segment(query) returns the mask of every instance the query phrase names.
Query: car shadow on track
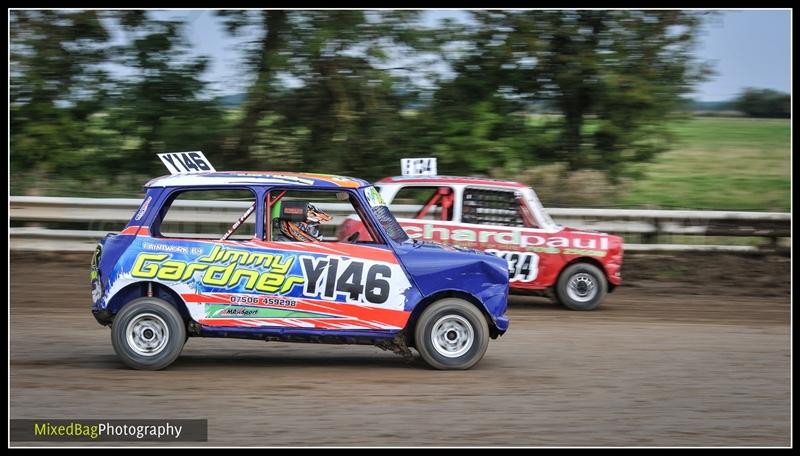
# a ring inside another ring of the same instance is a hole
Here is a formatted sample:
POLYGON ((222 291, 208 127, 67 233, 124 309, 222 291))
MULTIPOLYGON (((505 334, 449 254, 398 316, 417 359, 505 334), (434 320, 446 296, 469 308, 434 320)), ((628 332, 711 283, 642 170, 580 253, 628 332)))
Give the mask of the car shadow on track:
MULTIPOLYGON (((337 368, 362 368, 367 367, 371 369, 381 368, 392 369, 430 369, 417 355, 409 360, 392 354, 362 355, 330 355, 309 353, 305 354, 242 353, 224 354, 212 353, 204 354, 196 351, 192 353, 184 353, 168 367, 166 371, 200 368, 206 369, 221 368, 229 369, 242 368, 337 368)), ((65 368, 85 369, 118 370, 136 371, 124 365, 116 355, 96 355, 90 358, 69 357, 59 360, 58 364, 65 368)), ((39 362, 31 361, 12 362, 12 367, 19 368, 51 365, 53 360, 39 362)))
MULTIPOLYGON (((345 368, 356 367, 408 369, 430 369, 417 355, 409 360, 390 353, 378 353, 374 355, 356 354, 352 355, 305 353, 276 353, 238 352, 227 354, 221 354, 216 350, 200 349, 184 353, 165 370, 180 370, 186 368, 280 368, 289 367, 293 368, 318 367, 331 368, 340 367, 345 368), (214 351, 211 353, 203 353, 203 351, 214 351)), ((46 359, 12 359, 11 366, 16 369, 37 368, 56 365, 64 369, 97 370, 106 369, 136 371, 125 366, 115 354, 94 354, 90 356, 82 356, 78 353, 72 353, 67 356, 62 356, 57 359, 50 357, 46 359)))
POLYGON ((509 308, 527 308, 534 309, 555 310, 564 309, 564 307, 549 298, 545 297, 522 295, 510 295, 508 299, 508 304, 509 308))
POLYGON ((313 355, 260 355, 250 354, 230 356, 207 355, 198 354, 194 355, 181 355, 168 369, 192 368, 197 367, 252 368, 256 367, 269 368, 289 367, 293 368, 316 367, 333 368, 338 367, 347 368, 351 367, 388 368, 404 368, 427 369, 427 367, 417 356, 408 362, 399 356, 335 356, 313 355))

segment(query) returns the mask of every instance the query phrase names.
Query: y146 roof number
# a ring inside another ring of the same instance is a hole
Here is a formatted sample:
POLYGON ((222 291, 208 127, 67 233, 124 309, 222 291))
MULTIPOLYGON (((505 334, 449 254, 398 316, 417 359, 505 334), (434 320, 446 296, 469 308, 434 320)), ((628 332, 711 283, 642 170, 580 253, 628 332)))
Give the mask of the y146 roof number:
POLYGON ((172 153, 157 154, 172 175, 181 174, 191 174, 205 172, 212 172, 216 171, 201 151, 186 152, 172 153))

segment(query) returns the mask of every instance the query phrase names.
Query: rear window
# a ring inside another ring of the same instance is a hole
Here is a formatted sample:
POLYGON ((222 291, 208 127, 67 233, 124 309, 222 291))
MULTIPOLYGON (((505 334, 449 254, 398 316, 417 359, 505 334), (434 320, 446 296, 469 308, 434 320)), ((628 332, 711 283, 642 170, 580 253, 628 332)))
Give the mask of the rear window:
POLYGON ((243 240, 252 239, 255 235, 255 196, 251 191, 244 189, 219 189, 217 190, 189 190, 183 191, 174 196, 171 203, 161 212, 161 219, 158 229, 160 237, 194 238, 203 239, 221 239, 235 226, 235 230, 229 235, 228 240, 243 240), (236 227, 237 221, 241 221, 236 227))
POLYGON ((494 190, 475 188, 466 188, 463 197, 462 219, 464 223, 519 227, 524 227, 525 223, 520 212, 520 206, 514 191, 494 190))

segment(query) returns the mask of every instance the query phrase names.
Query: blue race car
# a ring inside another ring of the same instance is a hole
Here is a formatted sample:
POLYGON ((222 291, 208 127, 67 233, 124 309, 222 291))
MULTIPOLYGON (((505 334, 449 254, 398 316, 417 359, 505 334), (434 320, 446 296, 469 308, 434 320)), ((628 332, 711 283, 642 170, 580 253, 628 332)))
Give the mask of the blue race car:
POLYGON ((361 179, 328 175, 278 172, 216 172, 201 153, 181 153, 161 157, 173 174, 149 181, 143 201, 122 233, 107 235, 96 248, 90 273, 94 315, 99 323, 111 326, 113 347, 123 362, 132 368, 153 370, 168 367, 179 355, 188 337, 228 337, 273 341, 372 344, 410 357, 412 346, 430 366, 439 369, 469 369, 483 357, 490 339, 506 333, 509 274, 506 260, 482 252, 409 239, 375 188, 361 179), (338 242, 332 232, 338 224, 328 212, 338 208, 343 213, 357 213, 367 230, 338 242))

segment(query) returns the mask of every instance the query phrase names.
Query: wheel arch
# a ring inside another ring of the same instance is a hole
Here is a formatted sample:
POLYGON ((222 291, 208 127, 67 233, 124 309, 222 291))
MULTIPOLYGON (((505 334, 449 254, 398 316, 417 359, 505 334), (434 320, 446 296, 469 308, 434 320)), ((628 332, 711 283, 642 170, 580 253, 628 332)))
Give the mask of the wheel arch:
POLYGON ((425 309, 434 303, 445 298, 458 298, 467 301, 481 311, 487 322, 491 338, 496 339, 499 335, 498 330, 491 316, 483 304, 475 296, 461 290, 441 290, 422 299, 416 306, 412 312, 404 328, 406 341, 409 346, 414 346, 414 339, 413 335, 418 319, 425 309))
POLYGON ((562 275, 567 268, 578 263, 584 263, 592 265, 598 268, 602 272, 606 282, 608 293, 612 292, 616 286, 609 279, 608 272, 602 262, 592 257, 583 256, 574 259, 564 265, 559 272, 551 287, 555 292, 555 287, 557 287, 562 275))
POLYGON ((162 283, 151 281, 140 281, 128 285, 118 291, 109 301, 107 308, 114 316, 128 303, 138 298, 151 296, 162 300, 175 307, 181 316, 185 321, 189 321, 191 316, 185 302, 175 290, 162 283))

